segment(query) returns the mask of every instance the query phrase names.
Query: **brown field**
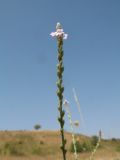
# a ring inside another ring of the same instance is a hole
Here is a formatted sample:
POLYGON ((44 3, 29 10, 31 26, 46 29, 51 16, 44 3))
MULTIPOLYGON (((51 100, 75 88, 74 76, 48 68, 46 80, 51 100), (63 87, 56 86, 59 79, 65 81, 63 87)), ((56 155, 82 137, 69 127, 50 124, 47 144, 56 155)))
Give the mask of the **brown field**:
MULTIPOLYGON (((62 160, 62 155, 60 150, 59 147, 61 141, 60 136, 58 131, 0 131, 0 160, 62 160), (40 147, 38 148, 36 150, 36 147, 40 147), (12 150, 11 148, 12 145, 12 150), (14 154, 9 154, 12 153, 14 154)), ((110 140, 102 140, 101 145, 101 146, 97 151, 94 157, 94 160, 120 160, 120 153, 117 149, 120 145, 120 140, 114 140, 116 141, 110 140)), ((66 132, 65 134, 67 141, 67 150, 68 148, 67 156, 67 160, 73 160, 74 158, 73 154, 69 150, 71 142, 71 134, 66 132)), ((90 154, 92 153, 89 152, 85 153, 79 153, 78 155, 78 159, 83 160, 89 160, 90 154)), ((90 137, 79 135, 77 135, 77 136, 81 142, 87 139, 90 139, 90 137)))

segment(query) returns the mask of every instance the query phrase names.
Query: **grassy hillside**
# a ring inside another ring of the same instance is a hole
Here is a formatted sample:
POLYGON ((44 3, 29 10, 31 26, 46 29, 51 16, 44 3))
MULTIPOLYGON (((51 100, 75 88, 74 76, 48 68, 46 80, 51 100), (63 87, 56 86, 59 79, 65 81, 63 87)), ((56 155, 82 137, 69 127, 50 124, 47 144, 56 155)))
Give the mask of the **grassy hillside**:
MULTIPOLYGON (((61 141, 60 136, 58 131, 1 131, 0 134, 0 160, 50 160, 62 160, 61 153, 59 146, 61 141)), ((120 140, 113 139, 111 140, 102 140, 100 146, 95 155, 95 160, 120 160, 120 140)), ((66 133, 65 135, 67 139, 67 146, 68 152, 67 154, 68 160, 74 160, 73 153, 70 152, 71 140, 71 135, 70 133, 66 133)), ((90 156, 91 152, 92 151, 89 151, 85 152, 79 153, 79 159, 82 160, 88 160, 90 156)), ((91 141, 91 138, 86 136, 76 135, 77 140, 80 142, 87 142, 91 141)))

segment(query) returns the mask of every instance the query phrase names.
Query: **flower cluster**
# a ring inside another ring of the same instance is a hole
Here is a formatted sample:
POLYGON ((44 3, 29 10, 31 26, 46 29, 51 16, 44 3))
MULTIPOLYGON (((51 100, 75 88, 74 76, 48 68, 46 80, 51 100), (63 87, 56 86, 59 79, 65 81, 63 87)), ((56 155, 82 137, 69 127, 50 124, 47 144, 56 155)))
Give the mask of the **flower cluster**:
POLYGON ((52 32, 50 35, 53 37, 65 39, 67 39, 68 35, 69 34, 65 34, 62 28, 60 23, 57 23, 56 28, 56 32, 52 32))

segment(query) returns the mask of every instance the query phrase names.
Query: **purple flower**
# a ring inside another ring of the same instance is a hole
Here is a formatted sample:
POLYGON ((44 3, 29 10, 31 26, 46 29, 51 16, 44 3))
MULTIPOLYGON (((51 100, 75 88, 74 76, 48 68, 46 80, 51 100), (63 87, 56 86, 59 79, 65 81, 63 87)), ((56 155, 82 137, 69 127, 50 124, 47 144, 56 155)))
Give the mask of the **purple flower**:
POLYGON ((65 39, 67 39, 68 35, 69 34, 65 34, 60 23, 57 23, 56 28, 56 32, 52 32, 50 35, 53 37, 65 39))

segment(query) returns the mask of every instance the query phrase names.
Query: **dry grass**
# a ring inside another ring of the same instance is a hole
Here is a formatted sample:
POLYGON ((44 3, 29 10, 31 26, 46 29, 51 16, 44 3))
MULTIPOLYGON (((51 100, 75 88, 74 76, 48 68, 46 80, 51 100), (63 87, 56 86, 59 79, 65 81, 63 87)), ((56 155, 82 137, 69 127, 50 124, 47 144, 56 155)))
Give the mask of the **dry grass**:
MULTIPOLYGON (((0 147, 5 145, 7 143, 12 143, 14 142, 19 144, 22 141, 24 141, 23 146, 22 146, 24 150, 25 155, 19 156, 20 155, 15 156, 9 155, 4 156, 2 155, 0 156, 0 160, 62 160, 62 156, 59 147, 61 141, 59 133, 59 131, 1 131, 0 134, 0 147), (39 155, 33 154, 31 154, 30 149, 34 147, 36 145, 40 146, 41 151, 39 155)), ((117 152, 116 149, 117 146, 120 146, 120 141, 115 142, 113 141, 102 141, 101 147, 97 152, 94 159, 97 160, 120 160, 120 152, 117 152)), ((91 153, 82 153, 78 155, 79 158, 77 159, 85 160, 89 160, 90 154, 91 153)), ((65 133, 65 135, 67 139, 67 148, 69 148, 71 143, 71 134, 69 133, 65 133)), ((67 155, 67 159, 69 160, 73 160, 74 159, 73 154, 72 154, 68 151, 67 155)), ((82 141, 90 138, 88 137, 82 136, 78 136, 81 142, 82 141)))

